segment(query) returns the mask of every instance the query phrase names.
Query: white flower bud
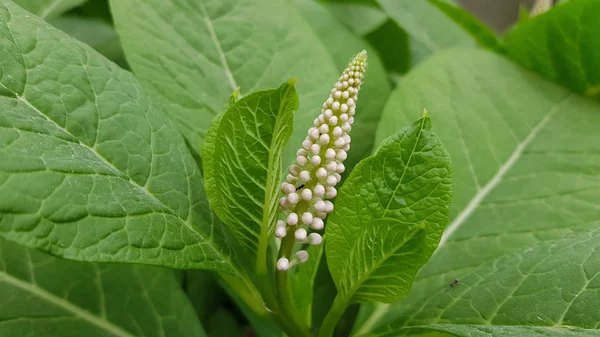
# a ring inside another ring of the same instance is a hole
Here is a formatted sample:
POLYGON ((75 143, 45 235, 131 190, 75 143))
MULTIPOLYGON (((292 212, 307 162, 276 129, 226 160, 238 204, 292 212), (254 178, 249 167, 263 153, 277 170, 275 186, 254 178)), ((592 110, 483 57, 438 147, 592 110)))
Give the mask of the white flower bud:
POLYGON ((297 177, 291 174, 288 174, 286 177, 286 182, 293 184, 295 184, 297 181, 297 177))
POLYGON ((310 149, 310 147, 313 143, 308 139, 305 139, 302 143, 302 147, 306 150, 310 149))
POLYGON ((287 234, 287 230, 285 225, 283 226, 277 226, 275 230, 275 236, 278 238, 284 238, 287 234))
POLYGON ((326 169, 322 167, 320 167, 316 172, 316 177, 319 179, 324 179, 327 177, 327 173, 328 174, 326 169))
MULTIPOLYGON (((349 94, 351 94, 347 91, 344 91, 342 94, 343 99, 347 99, 349 98, 349 94)), ((350 88, 349 88, 347 89, 352 89, 350 88)))
POLYGON ((355 84, 355 80, 352 78, 348 79, 349 86, 350 85, 354 85, 355 84))
POLYGON ((291 165, 288 170, 291 175, 297 176, 299 174, 300 170, 299 166, 295 165, 291 165))
POLYGON ((342 123, 343 123, 347 122, 349 118, 348 114, 344 113, 340 115, 340 119, 342 123))
POLYGON ((338 173, 333 173, 333 174, 339 184, 340 180, 341 182, 341 175, 338 173))
POLYGON ((304 149, 303 148, 299 149, 296 153, 296 156, 305 156, 309 153, 304 149))
POLYGON ((289 214, 287 218, 287 224, 291 226, 294 226, 298 224, 298 215, 295 213, 293 212, 289 214))
POLYGON ((337 138, 340 138, 338 137, 342 136, 343 132, 342 128, 340 126, 336 126, 333 130, 333 136, 337 138))
POLYGON ((335 172, 338 164, 337 163, 336 161, 332 161, 327 164, 327 170, 330 172, 335 172))
POLYGON ((314 127, 317 127, 321 124, 318 118, 315 118, 313 122, 314 127))
POLYGON ((350 149, 350 144, 346 144, 342 149, 342 150, 347 151, 351 150, 350 149))
POLYGON ((335 145, 337 148, 341 148, 345 146, 346 144, 345 139, 342 137, 340 137, 335 140, 335 145))
POLYGON ((320 199, 316 201, 314 205, 315 210, 322 212, 325 210, 326 205, 324 201, 320 199))
POLYGON ((348 98, 348 101, 347 99, 346 104, 350 107, 354 106, 355 104, 354 100, 352 99, 354 98, 348 98))
POLYGON ((339 173, 343 173, 345 171, 345 167, 343 163, 339 163, 336 168, 335 172, 339 173))
POLYGON ((348 111, 349 116, 354 116, 356 112, 356 108, 357 107, 353 106, 349 108, 349 113, 348 111))
POLYGON ((302 223, 307 225, 311 225, 313 221, 313 214, 309 212, 304 212, 302 216, 302 223))
POLYGON ((291 193, 295 191, 295 186, 292 184, 285 182, 281 184, 281 189, 282 193, 287 194, 291 193))
POLYGON ((323 197, 326 191, 325 187, 321 184, 317 184, 314 188, 313 190, 314 196, 319 197, 323 197))
POLYGON ((335 187, 329 186, 328 186, 325 191, 325 197, 331 199, 331 198, 335 198, 337 195, 337 191, 335 187))
POLYGON ((327 109, 323 114, 324 118, 328 119, 329 118, 333 115, 333 111, 331 109, 327 109))
POLYGON ((312 193, 310 189, 309 188, 306 188, 301 192, 301 196, 303 200, 308 201, 312 199, 312 193))
POLYGON ((309 256, 308 252, 305 250, 300 250, 294 255, 294 259, 293 259, 295 263, 300 264, 304 263, 308 260, 309 256))
POLYGON ((346 123, 343 123, 341 127, 343 131, 348 132, 350 131, 351 127, 351 126, 348 122, 344 122, 346 123))
POLYGON ((311 225, 311 228, 317 230, 321 230, 324 228, 324 224, 323 220, 319 217, 315 217, 314 216, 313 221, 311 225))
POLYGON ((324 123, 326 119, 325 118, 323 114, 320 114, 318 117, 319 125, 324 123))
POLYGON ((319 126, 319 130, 321 134, 325 134, 329 132, 329 128, 327 124, 323 124, 319 126))
POLYGON ((318 245, 322 243, 322 237, 320 234, 316 233, 311 233, 306 241, 312 245, 318 245))
POLYGON ((297 241, 302 242, 306 239, 307 235, 307 233, 306 229, 302 228, 300 228, 295 231, 294 235, 297 241))
POLYGON ((319 155, 315 155, 311 157, 310 161, 311 165, 316 166, 318 166, 321 162, 321 157, 319 155))
MULTIPOLYGON (((329 134, 323 134, 320 136, 319 143, 322 145, 326 145, 330 142, 330 138, 329 134)), ((332 115, 332 119, 337 117, 333 116, 332 115)))
POLYGON ((326 180, 326 184, 329 186, 335 186, 337 183, 338 182, 335 176, 331 175, 329 176, 328 176, 326 180))
POLYGON ((305 171, 301 171, 299 175, 299 180, 304 183, 309 181, 310 179, 310 173, 308 171, 304 170, 305 171))
POLYGON ((331 160, 335 158, 336 156, 336 151, 334 149, 330 148, 328 148, 325 155, 326 159, 331 160))
POLYGON ((324 212, 329 213, 331 213, 333 211, 334 207, 333 203, 331 201, 327 200, 323 202, 325 202, 325 207, 324 212))
POLYGON ((289 261, 287 258, 283 257, 277 261, 277 269, 281 271, 285 271, 288 270, 289 266, 289 261))
POLYGON ((342 113, 346 113, 348 110, 348 106, 345 104, 341 104, 340 109, 340 110, 342 113))
POLYGON ((296 159, 296 163, 301 167, 302 167, 306 166, 308 159, 304 156, 298 156, 296 159))
POLYGON ((310 149, 311 153, 314 154, 318 154, 320 151, 321 146, 318 144, 313 144, 310 149))
POLYGON ((336 90, 334 96, 335 99, 340 99, 342 96, 342 92, 338 90, 336 90))
POLYGON ((290 204, 287 197, 283 197, 279 199, 279 204, 281 208, 287 209, 290 205, 290 204))
POLYGON ((329 118, 329 124, 333 126, 337 124, 338 120, 337 116, 331 116, 331 118, 329 118))
POLYGON ((295 192, 291 192, 293 193, 288 194, 287 198, 287 202, 292 205, 294 205, 298 203, 299 199, 300 199, 298 194, 295 192))
POLYGON ((319 137, 319 130, 315 127, 311 127, 308 132, 309 137, 313 140, 317 140, 319 137))
POLYGON ((349 117, 348 122, 351 126, 354 122, 354 117, 349 117))
POLYGON ((337 102, 333 102, 332 106, 331 106, 333 111, 335 111, 339 110, 340 106, 340 103, 336 101, 337 102))

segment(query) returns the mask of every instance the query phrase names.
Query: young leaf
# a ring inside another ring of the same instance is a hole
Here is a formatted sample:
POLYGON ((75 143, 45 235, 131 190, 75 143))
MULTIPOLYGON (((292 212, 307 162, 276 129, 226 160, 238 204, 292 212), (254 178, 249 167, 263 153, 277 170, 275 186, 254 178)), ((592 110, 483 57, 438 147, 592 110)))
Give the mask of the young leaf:
POLYGON ((62 260, 0 238, 0 322, 0 336, 71 337, 81 336, 132 337, 171 337, 206 336, 171 270, 153 267, 115 264, 96 264, 62 260))
POLYGON ((600 2, 596 0, 578 0, 559 5, 547 12, 521 23, 505 37, 505 42, 509 56, 527 68, 576 92, 596 97, 600 92, 600 63, 600 45, 598 41, 596 32, 600 30, 600 21, 597 16, 600 11, 600 2))
POLYGON ((489 52, 464 49, 440 53, 412 72, 392 95, 384 112, 378 132, 379 140, 394 132, 392 125, 407 122, 414 115, 412 111, 425 107, 436 112, 435 116, 444 127, 439 129, 438 135, 448 149, 453 161, 454 196, 450 211, 450 223, 436 253, 420 271, 408 296, 388 315, 379 315, 379 322, 416 310, 421 299, 431 296, 430 289, 443 286, 469 272, 474 267, 521 248, 533 245, 540 241, 555 239, 570 233, 582 231, 599 226, 597 201, 600 197, 600 159, 597 149, 600 139, 596 126, 600 124, 600 108, 597 104, 543 80, 499 56, 489 52))
POLYGON ((440 141, 431 131, 430 117, 425 116, 410 127, 387 139, 373 156, 360 162, 339 191, 335 210, 330 216, 326 228, 327 238, 326 253, 328 265, 341 297, 353 302, 373 301, 392 302, 404 296, 411 284, 414 276, 435 249, 446 223, 452 188, 450 172, 450 158, 440 141))
POLYGON ((297 0, 293 2, 324 44, 334 60, 338 69, 344 69, 348 62, 348 57, 361 50, 367 50, 370 56, 369 63, 368 78, 361 87, 360 96, 360 112, 355 117, 355 122, 353 126, 353 134, 359 134, 361 138, 360 142, 353 143, 352 149, 349 156, 345 162, 346 172, 350 172, 353 167, 362 159, 370 155, 373 150, 374 135, 383 107, 391 90, 387 80, 384 67, 371 46, 355 35, 347 28, 338 22, 327 10, 324 6, 311 0, 297 0))
POLYGON ((411 38, 410 45, 413 63, 414 66, 419 63, 437 51, 448 48, 460 46, 471 46, 474 44, 473 39, 464 32, 453 22, 427 1, 408 1, 386 0, 377 0, 377 2, 389 17, 405 30, 406 30, 411 38))
POLYGON ((478 19, 477 17, 461 7, 455 6, 443 0, 428 0, 430 2, 461 27, 478 42, 479 46, 492 50, 499 53, 504 53, 504 47, 492 29, 478 19))
POLYGON ((47 19, 57 17, 71 9, 81 5, 89 0, 14 0, 14 2, 30 12, 38 16, 43 19, 47 19))
POLYGON ((173 124, 151 103, 133 76, 110 62, 93 50, 31 15, 9 1, 0 0, 0 44, 2 48, 0 89, 11 94, 0 97, 0 166, 0 236, 71 259, 94 261, 112 261, 151 264, 180 268, 207 268, 233 272, 226 256, 227 250, 215 241, 220 241, 215 233, 199 170, 173 124))
POLYGON ((293 113, 298 107, 298 98, 292 80, 275 89, 256 92, 244 97, 232 104, 226 112, 218 116, 215 126, 211 128, 210 136, 205 143, 204 160, 205 173, 210 203, 216 213, 229 227, 240 243, 255 258, 260 244, 266 246, 269 234, 273 232, 277 217, 277 213, 280 179, 282 175, 282 149, 292 133, 293 125, 293 113))
POLYGON ((451 322, 476 325, 511 326, 579 327, 586 329, 597 329, 600 318, 600 312, 596 310, 598 302, 598 286, 600 278, 600 230, 574 234, 558 240, 541 242, 528 249, 519 251, 489 262, 467 274, 451 287, 447 285, 429 289, 429 296, 409 314, 375 331, 391 331, 406 326, 436 324, 451 322))
POLYGON ((154 93, 157 99, 177 124, 185 138, 199 153, 212 118, 219 112, 233 90, 240 87, 242 97, 252 92, 276 87, 291 77, 298 77, 297 89, 303 105, 295 115, 296 128, 284 161, 289 163, 294 157, 296 144, 300 143, 306 134, 305 126, 310 124, 314 118, 316 107, 320 106, 323 93, 329 91, 329 81, 339 75, 325 48, 293 6, 285 0, 234 0, 210 1, 111 0, 111 5, 117 29, 130 65, 147 89, 154 93), (312 70, 310 76, 303 76, 308 69, 312 70))

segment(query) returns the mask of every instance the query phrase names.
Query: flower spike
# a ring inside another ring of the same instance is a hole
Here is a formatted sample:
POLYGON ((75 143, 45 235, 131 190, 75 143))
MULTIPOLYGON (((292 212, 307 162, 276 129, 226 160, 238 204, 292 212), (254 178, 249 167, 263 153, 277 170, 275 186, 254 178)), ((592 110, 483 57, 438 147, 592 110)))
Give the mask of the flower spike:
MULTIPOLYGON (((349 135, 353 125, 358 93, 364 77, 367 65, 367 54, 365 50, 353 57, 322 106, 321 113, 315 120, 300 148, 297 152, 295 163, 289 167, 286 181, 282 183, 281 190, 284 194, 279 203, 285 214, 285 221, 279 220, 275 235, 280 238, 290 235, 298 242, 307 243, 318 246, 322 241, 321 235, 317 233, 307 233, 307 229, 320 230, 324 228, 324 218, 333 211, 333 204, 328 199, 334 198, 338 194, 335 185, 341 181, 341 174, 346 170, 343 162, 347 157, 351 139, 349 135)), ((287 256, 281 257, 276 265, 279 270, 287 270, 294 265, 304 262, 309 258, 305 251, 298 251, 302 258, 287 256)))

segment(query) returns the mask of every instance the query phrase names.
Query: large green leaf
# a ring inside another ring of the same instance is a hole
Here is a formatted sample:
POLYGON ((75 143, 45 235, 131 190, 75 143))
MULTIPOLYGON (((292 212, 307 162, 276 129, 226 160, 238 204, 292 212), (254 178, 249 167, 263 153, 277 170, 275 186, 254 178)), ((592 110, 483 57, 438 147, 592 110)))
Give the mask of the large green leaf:
POLYGON ((192 308, 171 271, 154 267, 114 264, 96 264, 62 260, 0 238, 0 336, 71 337, 87 336, 92 337, 174 337, 205 336, 192 308))
POLYGON ((360 90, 360 109, 355 118, 352 134, 360 135, 360 142, 353 143, 352 148, 347 159, 344 163, 347 173, 361 159, 370 155, 373 149, 374 135, 382 110, 391 90, 387 80, 385 70, 375 51, 370 45, 354 34, 347 28, 336 20, 324 6, 311 0, 295 0, 294 3, 326 47, 328 51, 332 56, 338 69, 344 69, 348 63, 349 57, 362 50, 366 50, 369 54, 368 75, 360 90))
POLYGON ((17 4, 21 6, 25 9, 38 16, 45 19, 48 18, 57 17, 63 13, 73 8, 82 5, 89 0, 12 0, 17 4))
MULTIPOLYGON (((407 315, 375 331, 375 333, 396 330, 406 326, 434 324, 460 323, 484 326, 544 326, 550 328, 561 328, 580 327, 586 329, 596 329, 600 327, 600 311, 598 311, 600 276, 600 230, 593 230, 553 241, 541 242, 531 248, 513 253, 490 262, 478 268, 466 275, 452 287, 447 286, 429 288, 429 297, 407 315)), ((548 336, 555 336, 552 332, 548 330, 548 336)), ((595 335, 600 335, 598 330, 595 335)))
POLYGON ((505 37, 509 56, 527 68, 557 82, 576 92, 585 93, 589 95, 598 95, 600 91, 600 44, 597 37, 597 33, 600 29, 600 21, 597 16, 600 11, 600 0, 578 0, 559 5, 547 12, 521 23, 505 37))
POLYGON ((440 50, 460 46, 470 46, 474 45, 473 39, 458 26, 431 4, 427 1, 409 1, 387 0, 377 0, 377 2, 388 16, 400 26, 407 31, 410 37, 410 48, 412 56, 412 64, 416 65, 434 53, 440 50))
POLYGON ((242 246, 254 257, 266 258, 266 246, 274 229, 278 214, 277 212, 280 181, 282 174, 282 154, 283 148, 292 133, 293 125, 293 113, 298 109, 298 98, 292 80, 275 89, 256 92, 242 98, 230 106, 224 114, 218 116, 214 131, 205 143, 204 160, 205 175, 208 182, 210 203, 216 213, 229 227, 242 246), (261 255, 256 256, 260 245, 265 249, 261 255))
POLYGON ((210 268, 231 271, 225 248, 216 244, 220 237, 212 226, 212 216, 205 196, 200 172, 175 126, 149 100, 134 77, 94 51, 6 0, 0 1, 0 158, 0 236, 71 259, 144 263, 180 268, 210 268))
POLYGON ((195 0, 170 1, 158 0, 112 0, 111 4, 118 32, 121 37, 129 64, 145 86, 153 91, 193 147, 199 151, 212 118, 222 109, 232 91, 240 86, 242 96, 251 92, 276 87, 291 77, 297 77, 297 88, 302 105, 295 117, 295 127, 285 162, 291 161, 311 122, 318 114, 322 99, 331 89, 329 84, 338 74, 325 48, 293 6, 285 0, 195 0))
POLYGON ((433 325, 398 328, 360 336, 361 337, 402 337, 406 336, 421 337, 488 337, 507 336, 530 337, 599 337, 598 330, 571 328, 543 327, 535 326, 500 326, 457 324, 431 324, 433 325))
POLYGON ((335 210, 330 216, 326 228, 327 239, 326 252, 328 265, 339 292, 338 296, 349 302, 365 302, 369 301, 392 302, 405 295, 418 269, 426 262, 438 243, 447 220, 452 188, 449 156, 437 137, 431 131, 431 121, 426 115, 410 127, 387 139, 373 156, 360 162, 341 188, 336 199, 335 210))
POLYGON ((597 201, 600 196, 600 158, 597 149, 600 139, 596 126, 600 124, 600 108, 597 104, 545 81, 497 55, 473 49, 458 49, 440 53, 412 72, 391 96, 378 130, 379 140, 393 133, 397 125, 407 124, 418 109, 427 108, 443 127, 438 130, 439 137, 447 147, 453 162, 454 196, 450 211, 451 221, 436 253, 421 270, 407 298, 395 306, 399 312, 386 315, 386 309, 373 311, 377 318, 369 321, 369 326, 412 311, 420 300, 430 296, 430 289, 446 286, 456 278, 460 278, 476 267, 520 248, 600 225, 597 201))

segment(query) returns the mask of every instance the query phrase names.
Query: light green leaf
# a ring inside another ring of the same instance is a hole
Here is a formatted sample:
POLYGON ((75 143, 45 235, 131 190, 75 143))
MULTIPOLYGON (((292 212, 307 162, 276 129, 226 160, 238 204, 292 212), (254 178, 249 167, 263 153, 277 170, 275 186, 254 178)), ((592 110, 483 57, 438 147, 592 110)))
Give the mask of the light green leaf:
POLYGON ((207 139, 204 155, 204 165, 209 198, 212 208, 222 221, 227 224, 240 243, 254 259, 258 257, 266 258, 266 245, 276 224, 280 179, 282 172, 282 161, 281 156, 283 148, 292 133, 293 125, 293 113, 298 107, 298 98, 292 80, 275 89, 256 92, 242 98, 233 104, 224 114, 219 116, 207 139), (259 245, 265 249, 263 253, 257 255, 259 245))
POLYGON ((199 152, 212 119, 223 107, 232 91, 239 87, 243 96, 251 92, 277 87, 289 78, 297 77, 297 91, 303 104, 295 116, 295 129, 283 162, 291 162, 298 147, 319 111, 323 98, 331 89, 329 85, 331 79, 339 75, 325 48, 293 6, 285 0, 203 0, 199 1, 129 0, 112 0, 111 4, 117 29, 120 35, 129 64, 145 86, 153 92, 180 129, 190 144, 199 152))
POLYGON ((126 66, 125 57, 118 37, 114 28, 107 22, 99 18, 72 16, 67 15, 48 21, 54 26, 90 46, 114 62, 122 66, 126 66))
POLYGON ((479 46, 485 48, 495 51, 499 53, 504 53, 504 47, 492 29, 482 22, 474 15, 468 11, 460 7, 448 3, 448 2, 441 0, 427 0, 435 6, 456 23, 460 26, 477 41, 479 46))
MULTIPOLYGON (((477 268, 465 276, 452 287, 447 286, 430 288, 428 297, 408 314, 374 332, 392 331, 407 326, 423 326, 428 324, 461 323, 485 326, 539 326, 557 328, 580 327, 586 329, 597 329, 600 325, 600 314, 598 310, 600 277, 600 230, 575 234, 558 240, 542 242, 527 249, 507 255, 477 268)), ((596 331, 596 336, 600 335, 600 331, 596 331)))
POLYGON ((597 201, 600 197, 600 159, 597 149, 600 139, 596 126, 600 124, 600 108, 597 104, 543 80, 498 55, 473 49, 458 49, 437 54, 410 74, 391 96, 382 118, 378 132, 378 140, 393 133, 396 125, 406 125, 415 115, 414 111, 426 107, 443 127, 438 130, 439 137, 446 146, 453 160, 454 195, 450 210, 450 223, 436 253, 420 271, 407 298, 394 307, 396 312, 378 311, 378 318, 371 325, 414 311, 421 299, 429 297, 431 289, 445 287, 456 278, 460 278, 478 266, 521 248, 531 246, 539 242, 600 226, 597 201))
POLYGON ((470 46, 474 45, 474 41, 452 21, 427 1, 408 1, 386 0, 376 0, 386 14, 390 18, 405 30, 406 30, 411 38, 410 48, 414 65, 419 63, 434 53, 440 50, 460 46, 470 46))
POLYGON ((387 139, 373 156, 359 163, 339 191, 334 211, 329 218, 326 229, 327 238, 326 253, 328 265, 339 292, 338 296, 353 302, 375 301, 392 302, 404 296, 410 286, 417 271, 427 260, 436 247, 446 223, 452 188, 449 156, 437 137, 431 133, 431 120, 425 116, 410 127, 387 139))
POLYGON ((361 337, 402 337, 406 336, 423 337, 449 337, 453 336, 460 337, 485 337, 508 336, 531 337, 595 337, 599 336, 598 330, 590 330, 574 328, 539 327, 533 326, 491 326, 460 324, 431 324, 433 325, 408 327, 396 329, 390 331, 374 333, 360 336, 361 337))
POLYGON ((0 327, 0 336, 71 337, 174 337, 205 336, 201 326, 172 272, 166 269, 152 267, 117 264, 96 264, 62 260, 0 238, 0 327))
POLYGON ((504 38, 509 56, 527 68, 576 92, 596 97, 600 92, 600 45, 598 41, 596 32, 600 30, 600 21, 597 16, 600 11, 600 2, 596 0, 578 0, 559 5, 547 12, 521 23, 504 38))
POLYGON ((232 271, 217 229, 212 228, 212 216, 205 196, 200 172, 174 125, 152 104, 133 76, 107 60, 95 51, 29 14, 7 0, 0 0, 0 88, 11 95, 0 96, 0 168, 0 236, 71 259, 108 262, 112 261, 151 264, 180 268, 207 268, 232 271))
POLYGON ((355 122, 353 126, 353 134, 360 134, 360 142, 354 143, 345 164, 347 173, 363 158, 369 156, 373 150, 374 135, 384 105, 391 90, 386 77, 385 69, 373 48, 367 43, 355 35, 347 28, 341 24, 329 13, 325 7, 311 0, 294 0, 294 3, 304 17, 324 44, 340 70, 345 68, 350 56, 362 50, 366 50, 369 54, 368 71, 368 77, 362 85, 360 93, 360 111, 355 117, 355 122))
POLYGON ((13 2, 19 5, 30 12, 44 19, 52 18, 57 17, 71 9, 79 6, 83 4, 89 0, 13 0, 13 2))
POLYGON ((312 326, 313 294, 318 270, 320 267, 320 263, 324 255, 323 245, 316 246, 310 246, 305 249, 309 254, 309 258, 307 262, 293 268, 290 272, 291 291, 293 295, 294 303, 298 311, 302 316, 303 319, 307 322, 308 326, 312 326))

